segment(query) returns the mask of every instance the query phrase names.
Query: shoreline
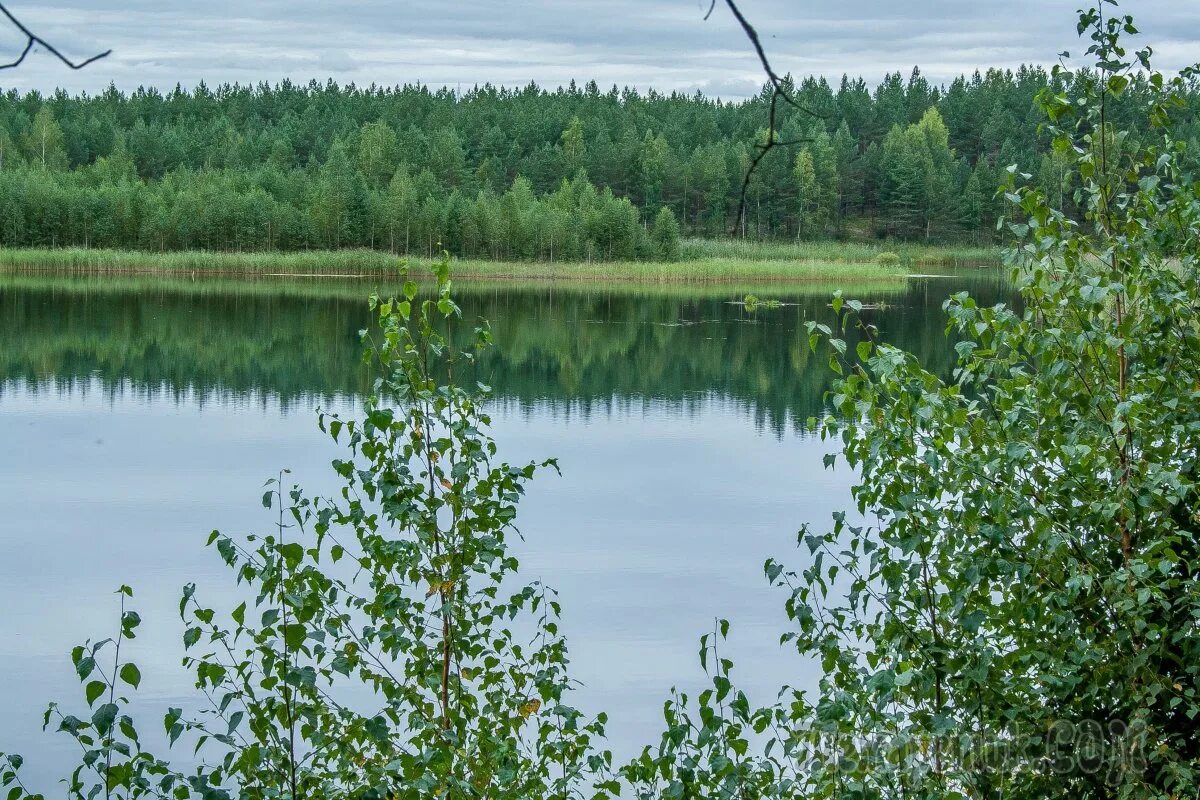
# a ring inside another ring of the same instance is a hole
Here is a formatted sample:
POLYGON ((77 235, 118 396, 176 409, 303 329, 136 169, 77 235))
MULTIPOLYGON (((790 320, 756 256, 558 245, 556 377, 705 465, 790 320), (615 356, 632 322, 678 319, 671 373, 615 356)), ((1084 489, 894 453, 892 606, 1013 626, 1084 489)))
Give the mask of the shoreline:
MULTIPOLYGON (((14 270, 0 266, 0 292, 6 288, 55 290, 93 294, 130 293, 149 291, 189 294, 264 294, 321 298, 364 299, 370 293, 388 294, 401 292, 402 278, 398 275, 337 276, 330 278, 306 278, 292 275, 242 274, 225 275, 206 273, 193 275, 175 272, 87 272, 63 270, 14 270)), ((647 297, 716 298, 735 302, 750 293, 769 298, 813 296, 830 296, 840 289, 861 299, 893 297, 907 290, 908 281, 888 279, 814 280, 784 282, 733 280, 722 282, 648 282, 553 279, 474 277, 455 278, 456 291, 462 294, 529 292, 614 296, 634 295, 647 297)), ((426 292, 431 282, 419 281, 426 292)))
MULTIPOLYGON (((670 262, 575 262, 451 260, 452 275, 459 281, 532 282, 631 285, 706 285, 730 287, 749 283, 782 287, 839 282, 903 283, 914 274, 929 274, 930 269, 985 269, 999 260, 987 258, 987 249, 911 248, 899 260, 885 265, 863 258, 877 250, 826 243, 809 244, 689 242, 692 257, 670 262), (708 249, 712 254, 696 253, 700 249, 708 249)), ((421 278, 433 260, 415 257, 405 258, 371 250, 312 251, 262 253, 207 251, 157 252, 71 248, 0 248, 0 272, 7 274, 196 278, 271 278, 315 280, 365 280, 399 276, 405 262, 415 278, 421 278)))

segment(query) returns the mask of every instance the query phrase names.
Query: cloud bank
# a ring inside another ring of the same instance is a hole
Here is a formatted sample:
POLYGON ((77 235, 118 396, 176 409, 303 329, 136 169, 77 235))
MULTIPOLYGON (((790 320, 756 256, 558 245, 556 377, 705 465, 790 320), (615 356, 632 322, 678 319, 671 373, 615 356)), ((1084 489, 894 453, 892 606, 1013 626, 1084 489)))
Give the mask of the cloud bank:
MULTIPOLYGON (((691 0, 362 0, 355 2, 190 0, 67 0, 36 5, 32 0, 14 0, 9 7, 40 35, 78 58, 112 47, 113 55, 81 72, 70 71, 46 54, 34 54, 18 71, 0 72, 0 88, 98 92, 111 82, 123 89, 182 85, 316 80, 364 85, 416 83, 465 89, 479 83, 522 85, 531 81, 550 86, 595 79, 600 85, 706 92, 734 99, 754 92, 762 78, 753 54, 729 13, 720 5, 709 22, 702 19, 707 4, 691 0)), ((996 4, 963 0, 742 0, 743 11, 756 24, 778 70, 800 75, 862 76, 874 84, 887 72, 919 66, 930 80, 941 83, 979 68, 1051 63, 1062 49, 1082 50, 1073 26, 1078 0, 1008 0, 996 4)), ((1181 0, 1127 0, 1122 10, 1134 13, 1162 68, 1177 69, 1200 58, 1200 3, 1181 0)), ((0 56, 19 53, 24 40, 12 30, 0 30, 0 56)))

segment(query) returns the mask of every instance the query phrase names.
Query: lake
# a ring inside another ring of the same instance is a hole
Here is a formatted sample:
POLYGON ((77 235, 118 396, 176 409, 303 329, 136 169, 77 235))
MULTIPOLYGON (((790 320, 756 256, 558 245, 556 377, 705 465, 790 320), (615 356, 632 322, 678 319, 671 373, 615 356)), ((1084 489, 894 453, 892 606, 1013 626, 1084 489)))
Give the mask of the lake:
MULTIPOLYGON (((83 696, 67 654, 77 642, 110 635, 117 617, 116 586, 130 584, 145 625, 130 648, 145 677, 135 705, 144 732, 158 734, 164 710, 192 696, 182 668, 178 596, 188 580, 213 600, 234 591, 230 574, 203 542, 213 528, 232 534, 269 531, 273 519, 260 503, 263 482, 284 467, 313 494, 334 488, 329 462, 340 452, 316 427, 316 407, 353 413, 366 382, 356 333, 368 323, 366 282, 266 279, 250 281, 64 277, 0 274, 0 751, 22 752, 31 789, 50 793, 77 753, 70 738, 40 732, 41 714, 50 699, 79 709, 83 696)), ((464 289, 458 298, 467 319, 490 319, 498 346, 480 366, 495 391, 493 433, 507 461, 557 456, 564 476, 540 475, 520 507, 518 552, 526 579, 541 579, 560 590, 581 707, 611 713, 610 739, 621 756, 658 740, 662 702, 673 684, 689 689, 703 683, 696 642, 718 616, 731 619, 735 677, 755 701, 769 702, 779 684, 812 685, 815 670, 777 643, 786 623, 782 594, 766 586, 761 564, 770 555, 798 565, 794 534, 804 522, 826 526, 832 512, 850 507, 851 471, 821 467, 830 446, 804 432, 805 419, 821 413, 830 375, 824 359, 808 353, 806 320, 830 320, 829 293, 779 288, 780 308, 747 312, 735 291, 709 287, 616 291, 555 285, 524 288, 511 284, 464 289)), ((986 269, 846 293, 884 306, 867 314, 886 340, 917 353, 926 365, 947 374, 953 356, 940 306, 950 292, 966 289, 988 304, 1008 297, 999 273, 986 269)))

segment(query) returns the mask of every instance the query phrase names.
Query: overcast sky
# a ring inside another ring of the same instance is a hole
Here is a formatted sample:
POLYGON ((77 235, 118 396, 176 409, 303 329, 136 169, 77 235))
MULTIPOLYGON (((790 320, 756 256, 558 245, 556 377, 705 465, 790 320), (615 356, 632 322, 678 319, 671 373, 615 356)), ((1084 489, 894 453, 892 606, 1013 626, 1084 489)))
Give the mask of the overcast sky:
MULTIPOLYGON (((385 85, 414 82, 467 88, 476 83, 561 85, 572 79, 644 88, 700 90, 732 98, 746 95, 762 82, 752 52, 723 6, 705 23, 699 0, 242 0, 69 0, 41 3, 32 0, 9 0, 8 7, 37 33, 77 58, 111 47, 114 55, 80 72, 71 72, 47 54, 34 53, 18 71, 0 71, 0 87, 99 91, 112 82, 124 90, 145 84, 165 88, 180 84, 319 79, 385 85)), ((914 64, 937 83, 980 67, 1052 62, 1061 49, 1081 50, 1074 29, 1076 0, 742 0, 741 8, 761 32, 778 70, 796 74, 861 75, 873 84, 887 71, 908 72, 914 64)), ((1135 14, 1147 40, 1156 46, 1159 67, 1171 70, 1200 59, 1200 0, 1126 0, 1122 8, 1135 14)), ((24 43, 19 34, 6 28, 0 35, 0 50, 17 55, 24 43)))

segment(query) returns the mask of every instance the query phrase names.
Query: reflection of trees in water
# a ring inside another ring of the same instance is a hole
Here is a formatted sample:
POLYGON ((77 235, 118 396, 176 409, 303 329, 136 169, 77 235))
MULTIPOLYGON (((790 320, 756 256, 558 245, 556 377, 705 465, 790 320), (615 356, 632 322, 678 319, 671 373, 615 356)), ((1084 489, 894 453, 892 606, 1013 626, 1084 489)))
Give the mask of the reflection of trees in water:
MULTIPOLYGON (((502 290, 464 294, 460 299, 467 319, 490 319, 498 346, 480 363, 480 379, 491 384, 502 401, 553 413, 589 415, 633 403, 665 403, 685 414, 713 402, 734 403, 776 432, 819 412, 830 377, 824 361, 808 352, 805 321, 830 318, 827 296, 792 297, 784 307, 751 314, 721 299, 684 299, 582 291, 502 290)), ((178 401, 197 402, 215 395, 278 399, 285 405, 299 398, 357 395, 365 386, 357 333, 368 318, 364 304, 342 297, 281 295, 262 292, 194 292, 145 286, 128 290, 91 291, 64 281, 0 286, 0 379, 60 391, 97 383, 106 392, 164 392, 178 401)), ((889 299, 890 307, 869 313, 888 340, 921 357, 926 364, 949 366, 952 354, 940 310, 951 281, 917 283, 889 299)), ((976 290, 989 303, 1000 289, 994 284, 976 290)))

